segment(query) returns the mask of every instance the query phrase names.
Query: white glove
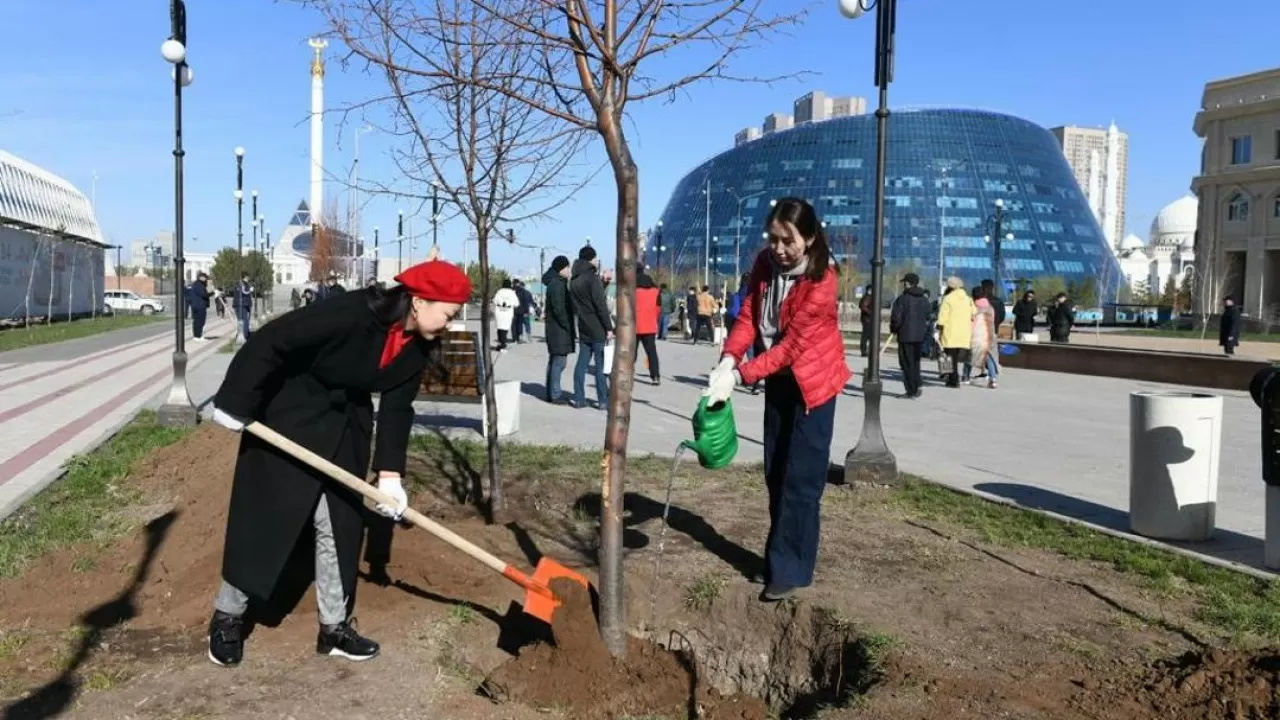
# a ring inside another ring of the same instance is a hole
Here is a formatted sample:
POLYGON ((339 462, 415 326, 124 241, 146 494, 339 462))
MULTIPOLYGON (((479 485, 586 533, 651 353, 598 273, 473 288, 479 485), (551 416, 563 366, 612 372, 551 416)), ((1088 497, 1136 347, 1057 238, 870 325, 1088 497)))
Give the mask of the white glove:
POLYGON ((212 416, 213 421, 227 429, 236 432, 244 431, 245 423, 220 409, 215 407, 212 416))
POLYGON ((400 476, 389 476, 387 477, 379 477, 377 486, 379 491, 391 497, 396 505, 392 507, 382 504, 375 505, 375 511, 384 516, 399 521, 408 507, 407 493, 403 489, 400 476))
POLYGON ((739 381, 739 376, 735 368, 736 362, 732 357, 724 357, 710 375, 708 381, 708 386, 703 395, 707 397, 711 404, 719 403, 729 399, 739 381))

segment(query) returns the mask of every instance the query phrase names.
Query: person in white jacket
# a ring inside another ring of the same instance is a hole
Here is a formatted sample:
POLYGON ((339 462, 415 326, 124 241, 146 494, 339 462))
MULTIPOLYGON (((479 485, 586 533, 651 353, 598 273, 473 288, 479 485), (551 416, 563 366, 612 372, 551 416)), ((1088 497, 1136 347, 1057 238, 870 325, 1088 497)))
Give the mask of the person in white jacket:
POLYGON ((515 316, 515 311, 520 303, 518 296, 512 287, 512 281, 508 278, 503 280, 501 289, 498 290, 493 299, 494 311, 494 319, 496 324, 498 336, 498 350, 506 349, 508 342, 508 336, 511 331, 515 316))

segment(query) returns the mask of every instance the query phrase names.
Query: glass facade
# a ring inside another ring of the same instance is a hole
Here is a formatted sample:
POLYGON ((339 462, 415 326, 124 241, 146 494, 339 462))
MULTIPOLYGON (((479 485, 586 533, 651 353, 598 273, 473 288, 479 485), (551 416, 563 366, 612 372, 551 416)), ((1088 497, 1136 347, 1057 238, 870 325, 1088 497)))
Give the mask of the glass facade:
MULTIPOLYGON (((1053 275, 1077 283, 1091 276, 1103 292, 1117 285, 1123 276, 1057 142, 1047 130, 1028 121, 1003 114, 964 110, 894 111, 889 122, 885 201, 885 266, 895 271, 914 270, 930 288, 938 282, 940 258, 943 276, 958 275, 971 285, 994 276, 994 250, 988 237, 993 234, 996 199, 1004 201, 1002 235, 1014 234, 1002 242, 1002 278, 1007 286, 1019 280, 1053 275)), ((647 260, 678 272, 703 272, 704 258, 710 256, 710 275, 722 282, 732 277, 737 267, 745 273, 762 245, 763 226, 772 197, 801 196, 813 203, 824 222, 833 253, 869 273, 874 241, 876 126, 874 115, 860 115, 804 124, 741 144, 704 162, 681 179, 663 211, 660 235, 650 237, 647 260), (665 246, 662 259, 657 257, 657 246, 665 246)))

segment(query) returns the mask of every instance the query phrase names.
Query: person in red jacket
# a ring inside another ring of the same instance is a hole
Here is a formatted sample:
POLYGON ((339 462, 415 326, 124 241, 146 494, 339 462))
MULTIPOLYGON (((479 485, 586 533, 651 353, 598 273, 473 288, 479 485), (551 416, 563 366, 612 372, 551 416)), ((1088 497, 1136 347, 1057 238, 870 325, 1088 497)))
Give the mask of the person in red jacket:
POLYGON ((656 343, 658 331, 660 305, 659 288, 641 266, 637 274, 636 305, 636 335, 638 343, 643 346, 648 362, 649 374, 653 385, 660 385, 660 377, 659 360, 656 343))
POLYGON ((728 399, 737 384, 765 381, 764 458, 770 510, 770 527, 765 544, 765 568, 752 579, 766 585, 760 597, 764 601, 779 601, 812 583, 819 541, 820 502, 826 482, 837 399, 851 375, 838 322, 838 287, 836 266, 815 208, 803 199, 790 197, 777 200, 766 222, 768 247, 757 256, 749 280, 749 292, 704 393, 712 404, 728 399), (752 346, 758 351, 754 359, 742 360, 752 346))

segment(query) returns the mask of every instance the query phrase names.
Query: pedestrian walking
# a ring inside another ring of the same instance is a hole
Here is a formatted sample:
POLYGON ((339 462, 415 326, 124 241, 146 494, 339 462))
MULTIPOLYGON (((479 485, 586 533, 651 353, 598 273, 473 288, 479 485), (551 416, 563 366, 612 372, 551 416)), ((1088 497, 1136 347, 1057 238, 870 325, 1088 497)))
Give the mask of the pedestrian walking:
POLYGON ((577 343, 577 330, 569 295, 568 280, 570 276, 570 261, 566 256, 560 255, 553 259, 550 268, 542 279, 546 294, 546 305, 544 314, 545 336, 548 354, 545 389, 547 402, 558 404, 564 403, 561 382, 563 373, 567 364, 567 356, 573 353, 577 343))
POLYGON ((233 305, 243 338, 249 340, 251 333, 250 321, 254 302, 254 289, 248 273, 242 273, 240 281, 236 286, 233 301, 233 305))
MULTIPOLYGON (((648 363, 649 378, 654 385, 660 385, 660 367, 656 341, 660 323, 660 291, 649 275, 641 268, 637 274, 636 305, 636 333, 637 343, 643 346, 648 363)), ((636 348, 632 348, 635 355, 636 348)))
POLYGON ((1229 295, 1224 298, 1223 305, 1223 311, 1220 318, 1219 342, 1226 356, 1233 356, 1239 341, 1240 311, 1234 300, 1233 296, 1229 295))
POLYGON ((677 313, 677 299, 666 283, 661 283, 659 291, 659 303, 660 307, 658 329, 657 337, 661 340, 666 340, 670 325, 671 316, 677 313))
MULTIPOLYGON (((987 380, 987 388, 996 389, 999 370, 997 358, 998 348, 998 339, 995 321, 996 315, 995 309, 988 296, 986 287, 980 285, 973 293, 975 309, 970 350, 971 361, 966 367, 975 367, 984 369, 987 380)), ((972 383, 978 384, 979 380, 975 378, 972 383)), ((966 380, 970 379, 966 371, 966 380)))
POLYGON ((579 343, 579 352, 574 371, 573 405, 577 408, 585 407, 585 387, 588 364, 593 365, 597 399, 597 409, 604 410, 607 405, 609 387, 604 369, 604 346, 613 336, 613 326, 604 291, 604 285, 599 273, 599 260, 595 249, 588 245, 580 249, 577 260, 572 265, 569 293, 572 305, 572 311, 577 324, 579 343))
POLYGON ((946 365, 949 369, 943 375, 947 387, 956 388, 960 386, 961 364, 966 358, 972 340, 972 322, 976 309, 972 300, 964 288, 963 280, 955 275, 947 279, 947 290, 940 304, 937 321, 940 331, 939 343, 946 358, 946 365))
POLYGON ((695 346, 704 329, 708 343, 714 343, 714 333, 712 323, 712 318, 717 309, 717 300, 711 295, 709 285, 703 285, 700 292, 695 296, 696 310, 696 325, 694 331, 693 342, 695 346))
MULTIPOLYGON (((287 314, 264 326, 233 358, 214 401, 213 421, 237 433, 256 420, 357 476, 376 473, 378 489, 396 500, 394 507, 378 505, 375 512, 398 520, 408 506, 401 480, 414 416, 413 402, 430 359, 439 353, 437 334, 444 330, 470 294, 470 282, 456 266, 438 260, 411 267, 397 277, 398 287, 365 289, 287 314), (376 444, 371 434, 375 423, 372 394, 379 393, 376 444)), ((241 436, 231 491, 220 583, 209 628, 207 657, 217 665, 234 666, 242 661, 245 639, 245 613, 251 598, 262 602, 270 598, 299 538, 314 536, 315 582, 320 625, 316 653, 359 661, 377 656, 380 645, 356 632, 350 616, 365 525, 362 497, 247 432, 241 436)))
POLYGON ((514 281, 514 287, 520 302, 517 308, 515 321, 516 325, 513 329, 516 343, 526 342, 532 339, 532 319, 536 309, 534 297, 521 280, 514 281))
POLYGON ((872 317, 875 310, 873 300, 872 285, 867 285, 859 302, 860 335, 859 342, 860 355, 865 358, 869 355, 873 330, 872 317))
POLYGON ((203 271, 199 271, 188 292, 188 303, 191 311, 193 339, 197 341, 205 341, 203 333, 205 328, 209 303, 214 294, 208 287, 209 276, 203 271))
POLYGON ((737 384, 765 380, 764 441, 765 480, 769 495, 770 526, 765 543, 765 566, 752 580, 766 584, 760 600, 780 601, 812 583, 820 536, 820 505, 827 478, 837 398, 850 377, 838 317, 838 280, 827 239, 813 206, 801 198, 781 198, 773 207, 766 222, 768 247, 757 256, 749 276, 750 293, 725 344, 722 359, 709 378, 706 394, 712 404, 728 399, 737 384), (743 360, 752 345, 761 349, 755 359, 743 360))
POLYGON ((1074 307, 1065 292, 1060 292, 1055 297, 1052 304, 1045 314, 1049 326, 1051 342, 1067 343, 1075 321, 1074 307))
POLYGON ((1026 290, 1021 298, 1015 304, 1013 310, 1014 318, 1014 329, 1018 340, 1022 340, 1034 333, 1035 323, 1035 317, 1039 310, 1036 299, 1036 293, 1032 290, 1026 290))
POLYGON ((921 360, 924 343, 931 333, 929 318, 931 309, 927 294, 919 285, 920 279, 916 273, 907 273, 902 279, 904 290, 894 301, 891 311, 890 332, 897 336, 898 356, 906 396, 910 398, 920 397, 922 393, 921 360))
POLYGON ((512 281, 508 278, 504 278, 499 289, 493 299, 493 317, 498 336, 498 350, 505 350, 508 344, 508 339, 514 325, 516 310, 519 305, 519 299, 512 286, 512 281))

